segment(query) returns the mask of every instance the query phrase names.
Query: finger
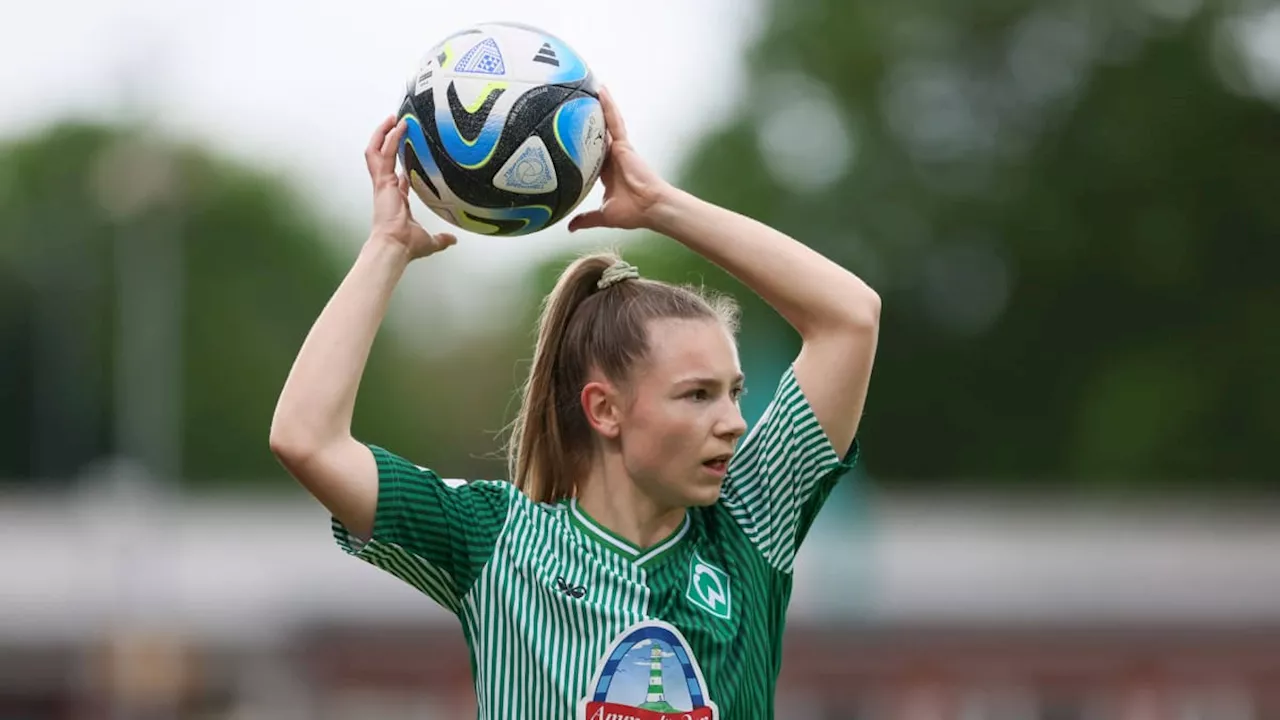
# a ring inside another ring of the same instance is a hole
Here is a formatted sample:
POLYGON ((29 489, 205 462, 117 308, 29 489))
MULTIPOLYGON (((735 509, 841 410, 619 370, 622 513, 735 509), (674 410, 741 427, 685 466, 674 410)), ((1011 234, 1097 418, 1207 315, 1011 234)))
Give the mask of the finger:
POLYGON ((394 157, 389 159, 383 155, 382 149, 391 135, 387 132, 394 127, 395 117, 390 115, 379 127, 372 138, 365 152, 366 163, 370 177, 375 187, 379 187, 389 182, 395 183, 395 172, 396 166, 394 157))
POLYGON ((594 210, 577 215, 571 219, 568 228, 571 233, 586 229, 602 227, 604 224, 602 210, 594 210))
POLYGON ((410 183, 408 175, 404 173, 400 173, 398 176, 398 185, 401 195, 407 198, 409 193, 410 183))
POLYGON ((396 120, 395 115, 388 115, 378 126, 373 133, 366 151, 369 155, 378 153, 383 144, 385 138, 387 134, 395 124, 396 120))
POLYGON ((383 157, 390 158, 394 158, 398 151, 401 139, 403 138, 407 129, 407 121, 401 118, 385 136, 380 152, 383 157))
POLYGON ((598 180, 605 190, 604 198, 606 201, 612 196, 619 174, 617 168, 620 166, 615 158, 615 148, 611 146, 606 151, 598 177, 598 180))
POLYGON ((441 250, 448 248, 456 244, 458 240, 456 236, 452 233, 442 232, 434 235, 438 245, 441 250))
POLYGON ((618 107, 607 87, 602 86, 598 93, 598 98, 601 104, 607 130, 616 141, 626 141, 627 133, 624 120, 618 107))
POLYGON ((615 139, 607 132, 606 137, 604 159, 601 166, 601 176, 605 175, 613 165, 613 161, 615 146, 615 139))

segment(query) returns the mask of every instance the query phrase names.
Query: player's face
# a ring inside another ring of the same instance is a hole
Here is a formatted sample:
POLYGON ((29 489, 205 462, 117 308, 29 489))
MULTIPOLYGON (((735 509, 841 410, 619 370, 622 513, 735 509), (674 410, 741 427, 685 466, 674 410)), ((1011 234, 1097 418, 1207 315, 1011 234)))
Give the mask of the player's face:
POLYGON ((654 320, 649 326, 649 356, 634 369, 630 381, 629 401, 621 420, 621 441, 623 460, 631 477, 657 502, 674 507, 712 504, 718 499, 730 455, 746 427, 738 402, 743 380, 736 346, 730 332, 717 320, 654 320))

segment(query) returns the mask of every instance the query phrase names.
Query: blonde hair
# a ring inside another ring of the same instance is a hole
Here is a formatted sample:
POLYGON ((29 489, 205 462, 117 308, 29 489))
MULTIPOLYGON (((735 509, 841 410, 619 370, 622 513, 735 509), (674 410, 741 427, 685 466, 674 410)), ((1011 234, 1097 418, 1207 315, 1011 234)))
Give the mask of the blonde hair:
POLYGON ((578 480, 588 472, 593 438, 579 399, 589 373, 596 369, 612 382, 624 382, 635 364, 648 354, 647 325, 657 319, 702 319, 722 322, 733 333, 738 329, 738 306, 731 298, 688 287, 638 277, 638 271, 611 251, 583 256, 565 268, 543 303, 537 327, 537 337, 532 365, 521 393, 521 406, 512 426, 507 452, 511 481, 535 502, 554 502, 574 496, 578 480))

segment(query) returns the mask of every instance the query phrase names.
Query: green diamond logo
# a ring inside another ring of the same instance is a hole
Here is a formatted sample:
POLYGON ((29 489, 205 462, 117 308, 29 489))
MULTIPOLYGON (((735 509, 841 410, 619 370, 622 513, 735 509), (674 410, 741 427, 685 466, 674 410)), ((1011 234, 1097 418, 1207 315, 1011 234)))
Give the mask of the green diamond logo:
POLYGON ((692 604, 721 619, 730 619, 731 612, 730 578, 725 571, 701 558, 695 551, 691 556, 689 580, 685 596, 692 604))

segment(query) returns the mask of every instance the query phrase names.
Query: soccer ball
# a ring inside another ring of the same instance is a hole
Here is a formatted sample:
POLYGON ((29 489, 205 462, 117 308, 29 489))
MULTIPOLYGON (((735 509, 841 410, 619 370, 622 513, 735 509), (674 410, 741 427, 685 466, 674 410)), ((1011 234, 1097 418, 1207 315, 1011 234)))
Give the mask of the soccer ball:
POLYGON ((416 195, 432 211, 450 223, 465 230, 488 235, 526 235, 556 224, 578 206, 596 183, 605 155, 605 126, 595 80, 583 59, 563 41, 536 28, 510 23, 482 23, 450 35, 427 53, 409 80, 399 114, 408 127, 399 149, 399 158, 416 195))

